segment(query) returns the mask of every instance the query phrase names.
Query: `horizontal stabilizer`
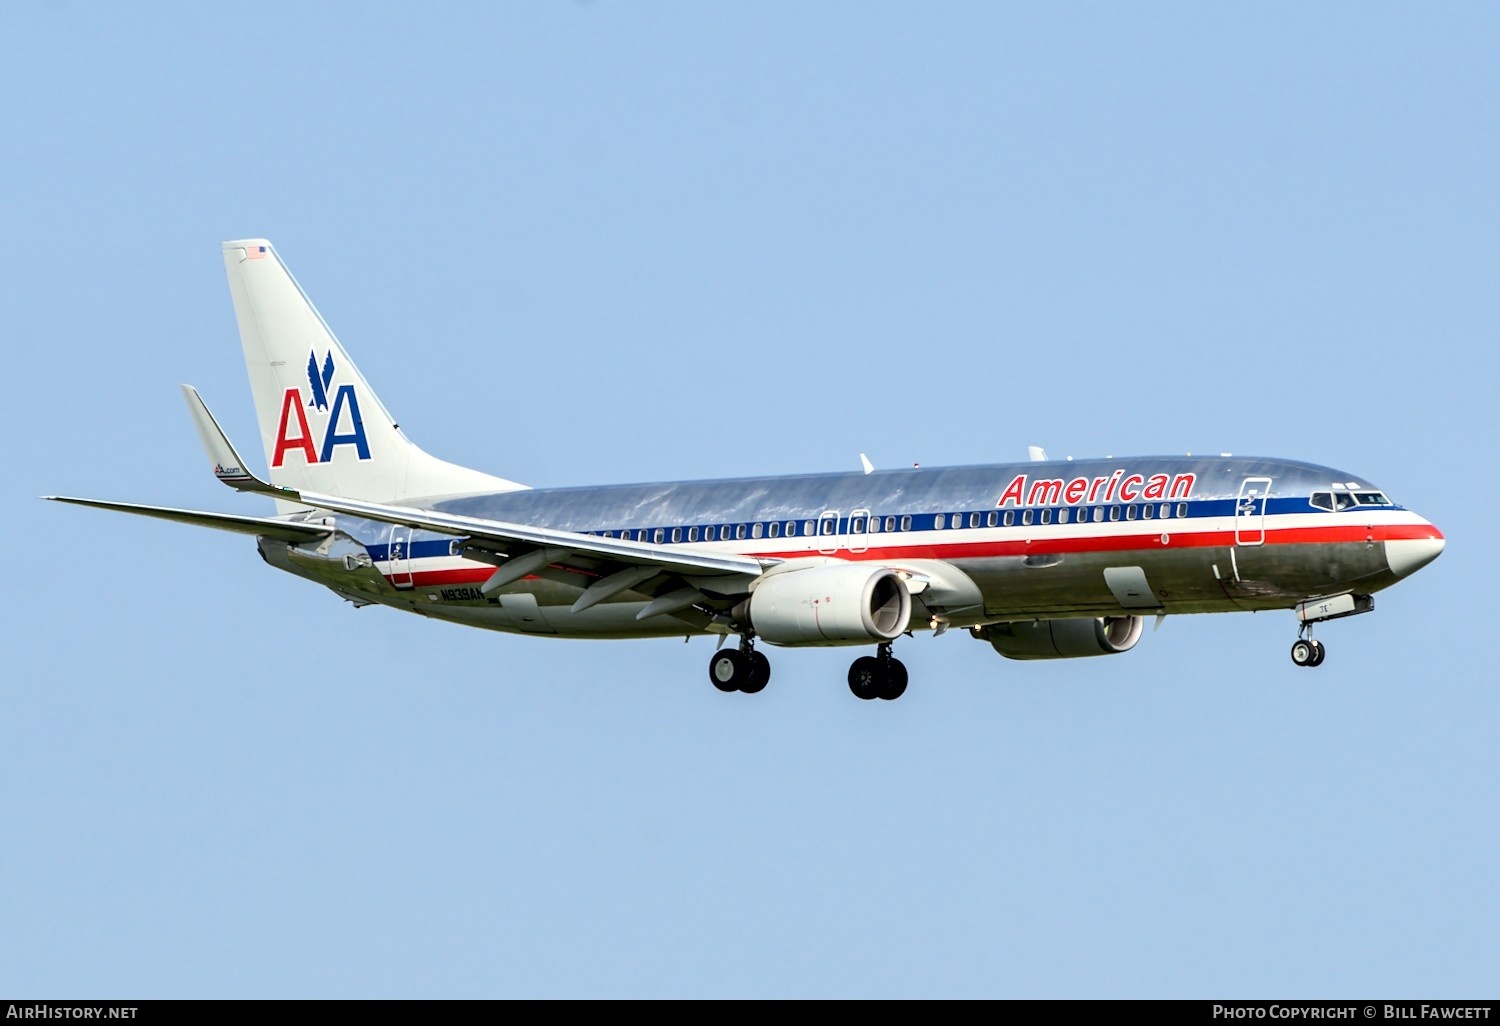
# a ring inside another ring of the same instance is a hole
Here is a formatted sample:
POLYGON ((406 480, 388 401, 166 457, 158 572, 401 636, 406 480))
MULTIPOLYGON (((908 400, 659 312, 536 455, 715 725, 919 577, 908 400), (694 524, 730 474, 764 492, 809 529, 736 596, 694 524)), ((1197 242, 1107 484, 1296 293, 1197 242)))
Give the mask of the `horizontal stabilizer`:
POLYGON ((272 519, 127 503, 58 496, 46 496, 42 498, 66 503, 146 516, 160 519, 260 537, 268 537, 293 543, 316 540, 327 536, 332 529, 323 526, 272 519))

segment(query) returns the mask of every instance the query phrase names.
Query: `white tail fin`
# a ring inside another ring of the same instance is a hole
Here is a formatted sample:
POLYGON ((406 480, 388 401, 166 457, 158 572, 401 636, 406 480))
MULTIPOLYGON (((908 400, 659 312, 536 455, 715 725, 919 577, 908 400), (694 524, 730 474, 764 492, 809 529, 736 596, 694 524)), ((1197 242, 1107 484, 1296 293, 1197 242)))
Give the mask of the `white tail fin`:
POLYGON ((468 494, 515 490, 526 486, 436 459, 406 438, 266 239, 223 242, 223 254, 272 484, 350 498, 395 503, 468 494))

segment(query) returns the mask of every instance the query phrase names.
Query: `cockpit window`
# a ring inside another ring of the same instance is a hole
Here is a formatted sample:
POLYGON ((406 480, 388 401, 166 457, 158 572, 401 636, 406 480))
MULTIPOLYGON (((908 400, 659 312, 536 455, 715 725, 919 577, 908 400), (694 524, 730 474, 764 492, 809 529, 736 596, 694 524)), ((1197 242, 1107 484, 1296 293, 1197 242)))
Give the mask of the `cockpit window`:
POLYGON ((1358 506, 1379 506, 1392 504, 1388 497, 1382 492, 1371 490, 1350 491, 1342 488, 1336 488, 1331 491, 1314 491, 1309 497, 1310 505, 1315 508, 1332 511, 1336 510, 1341 511, 1358 506))

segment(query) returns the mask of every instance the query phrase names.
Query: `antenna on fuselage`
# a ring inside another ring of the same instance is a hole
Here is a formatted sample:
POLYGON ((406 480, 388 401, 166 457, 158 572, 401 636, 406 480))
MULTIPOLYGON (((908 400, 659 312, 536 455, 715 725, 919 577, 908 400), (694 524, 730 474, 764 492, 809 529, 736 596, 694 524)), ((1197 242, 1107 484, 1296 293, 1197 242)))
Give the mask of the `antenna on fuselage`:
POLYGON ((1047 461, 1047 455, 1042 447, 1034 445, 1028 445, 1028 451, 1029 459, 1033 462, 1043 462, 1047 461))
POLYGON ((859 453, 860 461, 863 469, 863 473, 867 475, 873 472, 875 468, 865 453, 859 453))

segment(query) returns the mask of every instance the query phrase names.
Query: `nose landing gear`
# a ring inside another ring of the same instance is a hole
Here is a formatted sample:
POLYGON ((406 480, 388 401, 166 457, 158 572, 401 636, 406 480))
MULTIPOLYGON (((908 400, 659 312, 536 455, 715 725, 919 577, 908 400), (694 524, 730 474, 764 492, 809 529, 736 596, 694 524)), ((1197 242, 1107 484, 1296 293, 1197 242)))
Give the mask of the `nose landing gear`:
POLYGON ((1371 612, 1374 607, 1373 597, 1369 595, 1347 593, 1338 595, 1308 599, 1298 603, 1295 608, 1299 622, 1298 639, 1291 648, 1291 659, 1298 667, 1315 667, 1321 665, 1325 657, 1325 647, 1312 637, 1312 628, 1315 623, 1371 612))
POLYGON ((849 670, 848 681, 851 692, 858 698, 865 700, 881 699, 894 700, 900 697, 906 689, 908 681, 908 673, 903 663, 893 657, 891 644, 887 642, 879 645, 876 656, 863 656, 854 661, 849 670))
POLYGON ((1300 667, 1315 667, 1321 665, 1326 655, 1326 650, 1322 643, 1312 638, 1309 627, 1305 624, 1299 632, 1299 637, 1291 648, 1291 658, 1294 664, 1300 667))

